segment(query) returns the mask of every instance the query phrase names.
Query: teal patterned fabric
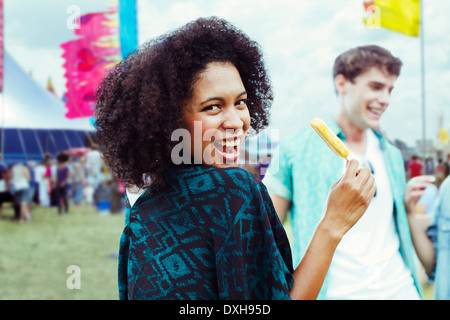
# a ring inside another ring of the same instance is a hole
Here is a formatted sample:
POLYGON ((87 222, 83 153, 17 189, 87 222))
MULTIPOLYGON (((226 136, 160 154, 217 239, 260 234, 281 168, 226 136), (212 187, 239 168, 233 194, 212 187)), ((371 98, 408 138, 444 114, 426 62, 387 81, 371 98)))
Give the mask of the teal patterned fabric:
MULTIPOLYGON (((298 131, 280 142, 277 153, 272 157, 272 161, 266 173, 263 182, 271 192, 291 201, 290 220, 293 232, 291 242, 294 267, 298 264, 310 241, 317 225, 323 214, 323 209, 330 187, 340 178, 344 164, 342 158, 335 155, 314 131, 309 127, 298 131)), ((400 241, 400 252, 407 266, 412 272, 416 288, 421 296, 421 287, 417 273, 412 242, 404 204, 405 176, 403 161, 400 151, 388 143, 379 133, 375 131, 375 135, 379 138, 391 184, 394 201, 394 215, 400 241)), ((334 120, 330 118, 325 121, 332 131, 336 133, 341 140, 345 141, 345 136, 334 120)), ((327 286, 326 278, 318 298, 324 298, 327 286)))
POLYGON ((167 174, 168 187, 162 191, 152 187, 143 194, 132 207, 127 208, 125 228, 120 240, 119 263, 119 299, 289 299, 289 291, 293 283, 291 251, 285 231, 278 218, 266 189, 262 183, 256 182, 248 171, 237 168, 218 169, 199 165, 178 166, 167 174))

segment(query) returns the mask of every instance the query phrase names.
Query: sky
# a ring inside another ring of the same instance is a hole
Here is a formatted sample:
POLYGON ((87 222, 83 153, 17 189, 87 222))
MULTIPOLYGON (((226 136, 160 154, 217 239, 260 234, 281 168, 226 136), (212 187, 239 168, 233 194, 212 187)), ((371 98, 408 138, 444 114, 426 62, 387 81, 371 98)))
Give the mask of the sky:
MULTIPOLYGON (((140 44, 199 17, 215 15, 227 19, 259 43, 263 49, 265 63, 271 77, 275 98, 271 113, 271 129, 277 130, 280 140, 288 134, 308 125, 313 117, 326 118, 339 112, 339 104, 334 90, 331 72, 335 57, 347 49, 360 45, 375 44, 386 48, 403 61, 403 67, 392 94, 391 103, 381 122, 381 129, 391 141, 399 139, 414 147, 422 135, 421 65, 420 42, 419 37, 411 37, 383 29, 369 29, 361 22, 365 14, 362 0, 138 0, 138 38, 140 44)), ((4 16, 5 22, 5 48, 27 72, 32 71, 33 77, 45 87, 50 76, 58 96, 65 92, 65 84, 61 44, 75 38, 70 26, 74 6, 81 14, 105 11, 112 0, 5 0, 4 16)), ((426 126, 426 138, 436 140, 439 115, 444 114, 444 128, 450 131, 450 18, 450 0, 423 0, 424 12, 424 47, 426 126)))

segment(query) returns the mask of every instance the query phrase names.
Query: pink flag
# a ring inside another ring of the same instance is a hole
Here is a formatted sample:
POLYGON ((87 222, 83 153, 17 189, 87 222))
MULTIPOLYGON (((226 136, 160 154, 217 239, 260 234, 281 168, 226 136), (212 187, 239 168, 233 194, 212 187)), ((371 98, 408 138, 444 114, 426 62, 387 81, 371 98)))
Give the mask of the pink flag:
POLYGON ((3 69, 4 49, 4 38, 3 40, 4 34, 4 28, 3 9, 3 0, 0 0, 0 93, 3 92, 3 69))
POLYGON ((91 13, 80 16, 80 28, 75 30, 75 34, 81 37, 77 39, 60 44, 64 52, 62 56, 65 60, 64 67, 66 71, 65 76, 67 80, 65 98, 67 111, 66 116, 68 118, 93 117, 95 101, 95 91, 105 73, 121 59, 119 43, 117 9, 113 9, 111 12, 103 13, 91 13))

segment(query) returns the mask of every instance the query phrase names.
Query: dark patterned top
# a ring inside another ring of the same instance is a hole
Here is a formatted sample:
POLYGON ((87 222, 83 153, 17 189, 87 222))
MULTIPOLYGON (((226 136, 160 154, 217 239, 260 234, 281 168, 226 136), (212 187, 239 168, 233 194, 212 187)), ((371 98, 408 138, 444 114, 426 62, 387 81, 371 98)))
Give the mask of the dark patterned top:
POLYGON ((226 168, 220 169, 198 165, 176 167, 168 175, 169 187, 162 193, 152 187, 142 194, 133 206, 127 208, 125 228, 120 241, 119 264, 119 294, 121 299, 289 299, 289 290, 293 284, 291 251, 285 231, 278 218, 266 189, 262 183, 256 182, 248 171, 238 168, 226 168))

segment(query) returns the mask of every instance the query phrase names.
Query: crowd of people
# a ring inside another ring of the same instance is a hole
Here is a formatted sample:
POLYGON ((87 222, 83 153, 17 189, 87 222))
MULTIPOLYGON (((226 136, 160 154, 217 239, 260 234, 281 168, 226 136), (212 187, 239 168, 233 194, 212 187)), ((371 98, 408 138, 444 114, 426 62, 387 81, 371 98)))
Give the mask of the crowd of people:
POLYGON ((405 159, 405 168, 407 171, 407 178, 411 179, 417 176, 424 175, 436 175, 436 183, 438 187, 450 173, 450 154, 447 155, 446 160, 441 156, 438 156, 436 160, 432 157, 428 157, 424 160, 416 154, 413 154, 410 159, 405 159))
POLYGON ((0 154, 0 216, 1 218, 3 203, 10 203, 14 209, 14 218, 23 224, 32 218, 32 212, 35 205, 46 207, 55 207, 56 214, 60 215, 69 213, 71 206, 79 207, 84 203, 95 207, 100 213, 105 214, 111 212, 121 212, 123 208, 123 200, 124 188, 107 169, 102 160, 98 148, 94 147, 82 155, 70 156, 68 151, 57 152, 56 157, 52 157, 50 153, 46 153, 42 161, 38 163, 32 160, 25 162, 17 162, 6 165, 3 161, 0 154))

